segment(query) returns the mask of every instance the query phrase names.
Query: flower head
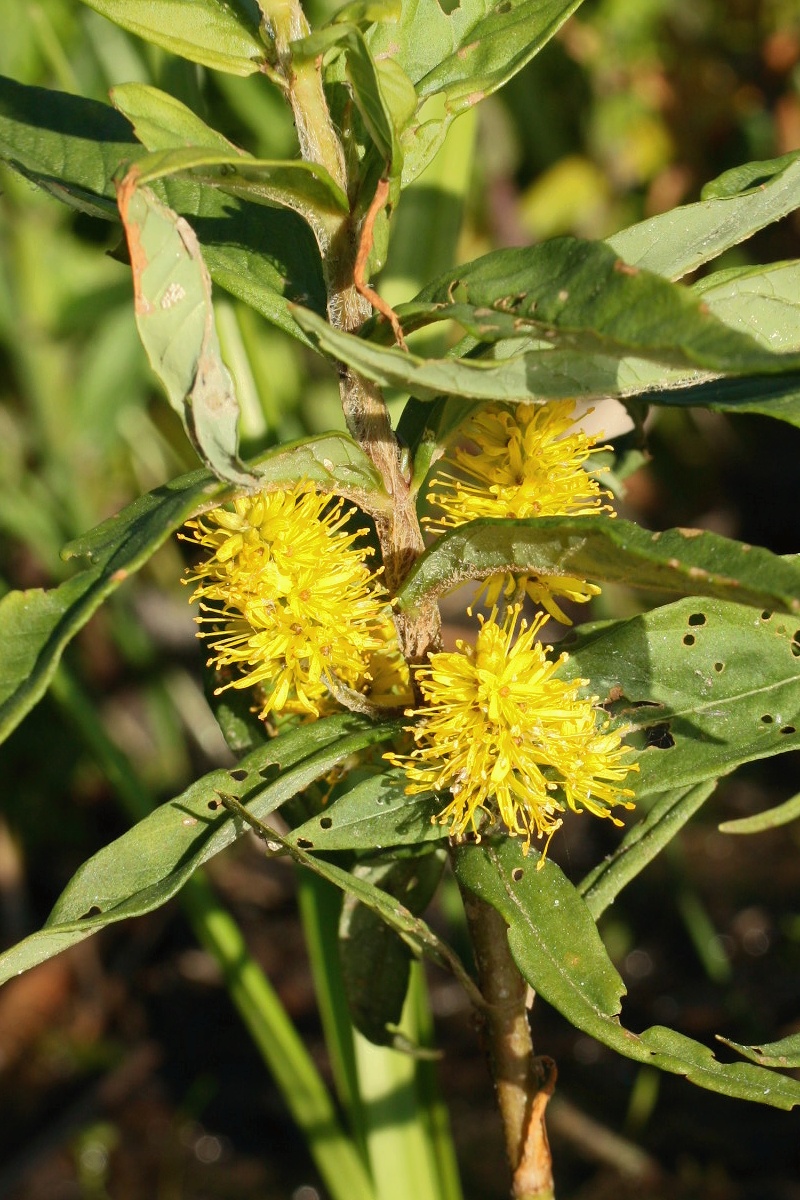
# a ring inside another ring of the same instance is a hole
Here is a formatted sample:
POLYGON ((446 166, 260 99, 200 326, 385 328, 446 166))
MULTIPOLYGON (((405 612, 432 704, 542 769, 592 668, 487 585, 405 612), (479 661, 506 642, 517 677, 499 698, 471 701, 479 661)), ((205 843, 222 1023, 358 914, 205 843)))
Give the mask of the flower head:
MULTIPOLYGON (((606 501, 609 496, 583 466, 598 449, 595 439, 574 425, 572 400, 542 405, 519 403, 515 408, 494 404, 484 407, 461 426, 460 434, 474 444, 475 451, 458 445, 449 462, 459 471, 439 470, 427 498, 439 511, 425 522, 435 534, 481 517, 509 518, 586 515, 612 511, 606 501)), ((561 622, 571 623, 556 601, 557 595, 574 602, 586 602, 601 589, 573 577, 541 576, 516 577, 509 573, 492 577, 486 587, 486 604, 492 608, 501 596, 520 600, 525 594, 561 622)))
POLYGON ((520 611, 513 608, 500 626, 495 611, 482 624, 474 647, 459 640, 456 652, 433 653, 428 664, 415 672, 424 703, 407 714, 417 719, 409 729, 416 746, 409 754, 386 755, 394 765, 403 767, 409 780, 407 793, 450 791, 451 799, 436 819, 451 826, 451 836, 459 837, 469 830, 479 834, 479 815, 501 820, 511 834, 523 836, 527 850, 533 837, 549 839, 562 823, 561 812, 585 810, 621 824, 610 812, 616 806, 631 808, 632 790, 619 786, 633 766, 622 761, 631 751, 607 720, 598 720, 597 699, 578 696, 586 680, 563 681, 554 674, 567 657, 548 658, 549 649, 534 640, 546 618, 542 613, 529 627, 523 620, 514 641, 520 611))
POLYGON ((200 601, 200 636, 206 637, 212 653, 208 663, 237 672, 219 689, 259 687, 263 694, 262 719, 274 711, 302 712, 317 715, 330 704, 330 684, 366 691, 379 678, 382 696, 397 687, 400 704, 408 697, 401 684, 404 663, 393 637, 388 599, 375 572, 365 564, 372 551, 360 543, 365 530, 348 531, 345 527, 354 509, 344 510, 344 501, 317 494, 310 485, 301 482, 291 489, 236 498, 230 508, 218 508, 191 522, 189 539, 209 553, 187 576, 197 585, 192 598, 200 601))

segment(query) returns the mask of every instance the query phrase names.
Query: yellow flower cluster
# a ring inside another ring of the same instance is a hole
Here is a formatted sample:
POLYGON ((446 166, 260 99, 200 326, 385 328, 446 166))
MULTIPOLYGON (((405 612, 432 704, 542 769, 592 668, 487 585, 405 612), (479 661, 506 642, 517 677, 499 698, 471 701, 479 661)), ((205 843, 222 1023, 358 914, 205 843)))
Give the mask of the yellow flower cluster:
POLYGON ((607 720, 597 723, 597 699, 578 696, 588 680, 563 681, 554 675, 568 655, 549 660, 547 647, 534 640, 548 616, 540 614, 532 624, 518 623, 519 609, 513 608, 499 625, 496 610, 482 624, 474 647, 459 640, 456 651, 432 654, 429 664, 415 673, 424 702, 406 714, 418 718, 409 729, 416 746, 409 754, 387 754, 387 759, 407 772, 409 793, 450 791, 451 800, 436 819, 450 825, 451 836, 460 837, 470 830, 479 836, 479 817, 499 818, 511 834, 523 836, 527 853, 532 836, 549 840, 562 823, 564 809, 584 810, 621 824, 610 812, 616 806, 631 808, 632 791, 618 786, 632 768, 621 760, 631 752, 607 720))
MULTIPOLYGON (((459 444, 433 479, 427 500, 439 511, 425 522, 436 535, 479 517, 516 518, 589 515, 612 511, 606 500, 611 497, 583 467, 592 454, 600 450, 595 439, 574 425, 574 404, 571 400, 544 405, 519 403, 514 409, 500 405, 487 405, 462 425, 458 434, 475 446, 473 451, 459 444)), ((601 590, 595 585, 571 576, 537 576, 502 573, 490 578, 482 588, 487 606, 494 607, 502 597, 509 604, 528 598, 562 623, 572 623, 558 603, 557 597, 582 604, 601 590)))
MULTIPOLYGON (((407 773, 409 793, 449 793, 450 799, 436 817, 457 838, 499 821, 528 848, 533 837, 549 842, 567 808, 609 818, 616 807, 630 807, 631 790, 621 785, 632 766, 624 761, 630 751, 597 708, 597 697, 580 696, 588 680, 565 681, 556 675, 567 654, 555 659, 536 639, 549 614, 568 622, 555 597, 586 601, 600 589, 580 579, 509 574, 490 579, 487 590, 492 615, 482 621, 474 646, 458 641, 456 651, 435 653, 414 674, 420 705, 406 709, 414 748, 385 756, 407 773), (530 625, 519 618, 525 594, 544 610, 530 625), (496 603, 505 600, 501 617, 496 603)), ((210 651, 209 663, 223 673, 222 687, 257 689, 261 718, 284 712, 317 716, 362 697, 374 707, 400 707, 414 703, 409 671, 400 651, 380 568, 371 571, 364 529, 352 529, 353 509, 301 482, 292 488, 241 497, 188 523, 189 538, 205 555, 188 575, 200 606, 199 624, 210 651)), ((584 467, 597 448, 595 441, 574 426, 571 401, 541 406, 486 406, 461 431, 473 448, 458 447, 431 487, 429 500, 440 511, 427 524, 437 535, 474 518, 585 515, 608 511, 607 496, 584 467)))
POLYGON ((218 508, 188 524, 191 540, 208 554, 187 577, 197 585, 191 599, 200 601, 200 635, 208 639, 210 663, 222 670, 233 667, 234 673, 222 687, 261 689, 261 718, 273 712, 299 712, 318 716, 330 706, 330 695, 342 687, 367 694, 374 704, 403 704, 409 700, 408 671, 397 644, 388 599, 376 572, 365 564, 373 550, 363 544, 364 528, 349 532, 346 525, 354 510, 302 483, 290 489, 240 497, 228 508, 218 508))

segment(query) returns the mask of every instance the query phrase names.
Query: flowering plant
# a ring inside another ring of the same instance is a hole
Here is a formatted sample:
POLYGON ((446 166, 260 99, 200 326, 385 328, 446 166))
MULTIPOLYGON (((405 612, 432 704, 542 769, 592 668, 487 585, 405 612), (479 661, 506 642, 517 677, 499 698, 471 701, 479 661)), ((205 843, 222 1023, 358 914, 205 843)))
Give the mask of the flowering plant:
MULTIPOLYGON (((701 201, 648 218, 599 242, 566 236, 453 265, 454 244, 406 296, 392 296, 379 275, 403 233, 407 199, 435 176, 462 119, 521 70, 579 8, 581 0, 471 2, 447 12, 436 3, 349 3, 311 27, 298 0, 150 4, 135 0, 86 0, 88 7, 154 46, 247 87, 247 102, 283 100, 296 126, 297 154, 273 155, 234 142, 170 92, 141 81, 114 86, 111 105, 0 79, 2 155, 16 172, 80 210, 123 225, 139 338, 202 467, 155 487, 65 550, 83 566, 56 588, 10 591, 0 605, 5 652, 0 727, 6 736, 55 682, 65 648, 100 605, 180 530, 215 712, 236 761, 205 773, 81 866, 43 927, 0 957, 5 980, 121 918, 151 911, 182 890, 204 943, 225 960, 201 866, 251 830, 304 870, 308 936, 318 944, 332 884, 340 914, 338 955, 318 953, 317 980, 337 1057, 342 1122, 307 1056, 307 1106, 273 1050, 265 1049, 332 1196, 384 1200, 399 1164, 382 1162, 359 1096, 359 1036, 397 1056, 425 1040, 408 998, 422 995, 412 961, 428 957, 456 973, 486 1030, 516 1197, 548 1197, 553 1187, 544 1117, 556 1066, 534 1055, 525 1000, 530 987, 582 1032, 637 1063, 662 1068, 718 1093, 789 1109, 800 1101, 800 1083, 775 1069, 800 1063, 797 1036, 767 1047, 734 1046, 746 1062, 725 1062, 681 1031, 657 1026, 636 1034, 619 1023, 624 987, 596 924, 621 891, 665 849, 728 773, 745 763, 798 748, 800 561, 705 530, 649 530, 613 511, 643 438, 647 408, 756 412, 800 426, 800 262, 713 271, 695 285, 679 282, 800 204, 800 152, 738 168, 709 184, 701 201), (246 378, 233 369, 238 342, 220 338, 219 292, 262 318, 336 377, 343 427, 313 434, 275 425, 239 446, 246 378), (607 856, 575 883, 556 862, 559 836, 583 813, 620 829, 607 856), (448 870, 463 896, 476 977, 422 915, 448 870), (606 583, 659 595, 661 603, 584 620, 606 583), (439 602, 469 585, 453 638, 439 602), (378 945, 386 974, 377 987, 370 966, 378 945), (788 314, 776 322, 772 302, 780 287, 788 314), (390 392, 404 397, 390 417, 390 392)), ((242 977, 231 991, 262 1044, 292 1035, 242 977)), ((413 1185, 404 1173, 406 1195, 459 1195, 440 1142, 413 1185)))

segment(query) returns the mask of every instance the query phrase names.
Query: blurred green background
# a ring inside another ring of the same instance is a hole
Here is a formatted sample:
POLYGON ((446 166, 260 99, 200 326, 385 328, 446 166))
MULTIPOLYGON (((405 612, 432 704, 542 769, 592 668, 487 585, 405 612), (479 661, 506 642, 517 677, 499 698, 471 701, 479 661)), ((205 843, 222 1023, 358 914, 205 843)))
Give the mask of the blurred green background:
MULTIPOLYGON (((216 1197, 315 1200, 319 1186, 300 1139, 234 1014, 212 961, 194 943, 175 905, 79 946, 0 991, 0 1198, 111 1197, 122 1200, 216 1197)), ((566 233, 595 238, 698 196, 701 185, 731 166, 800 148, 800 11, 796 0, 588 0, 551 45, 499 95, 452 129, 448 152, 456 164, 431 271, 488 251, 566 233)), ((50 586, 70 573, 59 548, 139 494, 194 466, 182 429, 155 387, 135 330, 128 268, 116 258, 120 229, 62 206, 3 165, 0 184, 0 589, 50 586)), ((158 799, 167 798, 226 754, 203 694, 200 653, 180 577, 184 559, 173 541, 112 599, 72 646, 57 686, 0 751, 0 935, 7 946, 40 925, 75 867, 128 824, 108 770, 108 744, 122 748, 158 799)), ((704 1040, 718 1031, 749 1044, 797 1031, 800 972, 800 840, 796 825, 751 839, 724 837, 716 824, 779 802, 800 788, 797 755, 740 772, 723 787, 670 854, 635 884, 605 923, 610 946, 629 988, 632 1027, 662 1021, 704 1040)), ((539 1005, 534 1029, 538 1047, 558 1059, 561 1083, 552 1121, 557 1178, 563 1196, 798 1200, 800 1160, 795 1120, 648 1074, 584 1038, 539 1005)), ((652 461, 630 479, 625 511, 648 526, 699 525, 787 552, 798 551, 800 433, 789 425, 663 409, 648 427, 652 461)), ((0 1, 0 73, 26 83, 106 100, 112 85, 137 79, 169 90, 240 144, 265 158, 292 155, 296 139, 290 116, 264 79, 216 76, 146 46, 73 0, 0 1)), ((240 392, 244 451, 341 425, 335 377, 322 362, 219 290, 215 296, 221 343, 240 392)), ((315 1051, 325 1060, 297 923, 292 872, 244 843, 212 866, 213 880, 315 1051)), ((502 1141, 489 1081, 464 999, 452 982, 437 975, 430 986, 444 1055, 442 1077, 470 1200, 504 1195, 502 1141)), ((395 248, 380 284, 393 302, 413 294, 416 269, 403 256, 417 235, 423 177, 401 200, 395 248)), ((799 257, 800 216, 795 214, 728 254, 722 266, 799 257)), ((609 830, 574 828, 554 855, 578 877, 611 847, 609 830)))

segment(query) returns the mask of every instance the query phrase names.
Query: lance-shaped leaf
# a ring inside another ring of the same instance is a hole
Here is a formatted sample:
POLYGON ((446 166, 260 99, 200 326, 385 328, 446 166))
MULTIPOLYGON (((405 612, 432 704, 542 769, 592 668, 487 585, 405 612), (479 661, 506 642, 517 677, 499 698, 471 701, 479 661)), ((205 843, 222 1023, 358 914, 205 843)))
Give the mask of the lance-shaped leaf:
POLYGON ((432 320, 455 320, 482 343, 530 336, 581 351, 621 357, 633 354, 670 365, 696 367, 712 371, 738 374, 800 369, 800 356, 775 356, 748 336, 723 324, 691 290, 625 263, 609 246, 564 236, 532 247, 495 251, 432 282, 412 303, 398 307, 397 315, 413 329, 432 320))
POLYGON ((644 816, 633 825, 614 852, 610 855, 582 880, 578 889, 595 921, 612 904, 623 888, 645 868, 672 839, 715 790, 717 779, 712 779, 689 788, 679 788, 655 797, 644 816))
MULTIPOLYGON (((45 692, 66 646, 107 597, 154 554, 167 538, 200 508, 223 502, 228 489, 206 471, 197 471, 145 494, 116 515, 65 548, 65 557, 88 559, 87 569, 55 588, 9 592, 0 602, 0 642, 4 650, 0 661, 0 740, 5 739, 45 692)), ((288 444, 265 454, 254 466, 261 488, 279 488, 305 478, 323 490, 346 495, 372 510, 391 504, 371 463, 347 434, 335 434, 288 444)))
POLYGON ((730 1047, 751 1061, 765 1067, 783 1069, 800 1069, 800 1035, 794 1034, 775 1042, 753 1047, 741 1044, 718 1035, 718 1040, 730 1047))
MULTIPOLYGON (((625 359, 562 350, 522 350, 507 357, 490 359, 428 359, 390 347, 382 346, 336 329, 312 312, 290 305, 291 314, 317 348, 331 359, 346 363, 381 386, 398 388, 421 400, 432 400, 445 395, 470 401, 512 402, 572 398, 598 398, 608 395, 633 396, 655 385, 661 373, 669 381, 668 367, 646 382, 636 376, 621 380, 625 359)), ((750 339, 724 329, 720 339, 730 337, 731 356, 725 369, 740 375, 754 374, 765 370, 797 373, 797 355, 770 355, 750 339)), ((674 392, 677 404, 682 393, 674 392)))
POLYGON ((681 1075, 700 1086, 733 1097, 753 1100, 787 1110, 800 1103, 800 1082, 747 1063, 718 1063, 710 1049, 675 1031, 657 1025, 636 1036, 618 1022, 625 987, 608 956, 591 915, 577 891, 551 860, 539 871, 535 851, 525 858, 518 840, 506 839, 504 843, 459 848, 454 859, 459 882, 495 908, 507 922, 510 949, 519 969, 532 988, 575 1027, 635 1061, 681 1075))
POLYGON ((610 706, 616 720, 634 731, 627 740, 645 746, 638 755, 639 775, 629 779, 637 797, 693 786, 726 774, 742 764, 799 748, 800 737, 800 620, 716 600, 689 598, 629 619, 584 628, 568 645, 569 658, 559 668, 561 676, 591 680, 590 691, 610 706))
POLYGON ((47 89, 27 86, 0 76, 0 156, 28 178, 58 198, 91 215, 109 219, 119 218, 111 179, 121 163, 138 157, 145 152, 135 141, 128 123, 108 105, 47 89))
POLYGON ((667 592, 711 596, 800 614, 800 560, 778 556, 760 547, 751 547, 710 532, 691 529, 674 529, 653 533, 632 522, 603 516, 475 520, 443 534, 416 562, 396 597, 400 608, 408 612, 427 599, 441 595, 468 579, 484 579, 501 572, 537 575, 561 575, 629 585, 667 592))
POLYGON ((172 53, 207 67, 241 76, 249 75, 261 69, 265 61, 265 47, 258 34, 259 18, 258 8, 244 0, 82 0, 88 6, 130 32, 172 53))
POLYGON ((172 176, 190 174, 195 181, 257 203, 286 206, 299 213, 313 228, 333 217, 339 219, 349 211, 348 198, 322 165, 308 162, 257 159, 234 145, 203 122, 189 109, 170 95, 148 85, 128 84, 112 89, 112 100, 133 124, 136 134, 152 153, 138 161, 139 184, 149 184, 172 176))
POLYGON ((607 239, 607 244, 628 263, 674 280, 680 278, 800 207, 800 150, 777 159, 750 164, 726 173, 706 186, 700 202, 675 208, 620 231, 607 239))
POLYGON ((733 834, 755 834, 790 823, 800 818, 800 792, 786 801, 765 811, 746 817, 731 820, 724 822, 719 825, 720 832, 733 834))
POLYGON ((486 0, 466 0, 447 11, 435 0, 420 0, 415 4, 403 5, 398 23, 377 25, 367 32, 367 40, 376 59, 392 57, 415 84, 422 101, 402 140, 405 157, 403 180, 405 185, 415 179, 435 155, 454 117, 501 87, 545 45, 580 4, 581 0, 512 0, 499 6, 486 0))
MULTIPOLYGON (((270 209, 235 198, 214 187, 187 180, 168 179, 153 188, 179 214, 189 219, 204 249, 204 255, 214 281, 296 338, 307 340, 288 312, 288 300, 295 300, 325 312, 325 294, 317 245, 307 223, 290 210, 270 209)), ((46 89, 29 87, 0 78, 0 155, 22 174, 72 207, 112 220, 119 220, 113 178, 121 168, 143 156, 144 148, 132 139, 130 128, 108 105, 46 89)), ((218 136, 195 119, 192 134, 217 145, 218 136)), ((169 122, 162 105, 159 119, 169 122)), ((172 146, 181 134, 173 132, 172 146)))
POLYGON ((111 87, 109 94, 113 105, 132 125, 137 138, 150 152, 185 147, 205 147, 225 151, 233 151, 237 149, 226 137, 208 125, 189 107, 170 94, 151 85, 132 82, 111 87))
POLYGON ((202 147, 184 147, 179 149, 155 152, 136 162, 138 186, 186 172, 205 184, 259 203, 284 205, 297 211, 311 224, 322 215, 344 215, 349 211, 347 198, 323 166, 315 163, 260 160, 231 149, 226 150, 202 147))
POLYGON ((202 863, 217 854, 250 828, 225 807, 220 796, 237 797, 255 819, 261 819, 352 754, 394 735, 398 724, 377 725, 349 713, 320 720, 270 742, 246 757, 233 770, 216 770, 191 785, 184 793, 158 808, 115 841, 98 852, 80 868, 58 900, 44 928, 0 956, 0 982, 31 967, 111 923, 154 910, 171 898, 202 863))
POLYGON ((294 829, 288 836, 288 842, 309 851, 318 852, 347 849, 380 850, 392 847, 441 840, 447 835, 432 819, 444 805, 431 793, 410 796, 406 794, 407 779, 402 771, 388 770, 378 775, 361 781, 326 807, 325 811, 294 829))
POLYGON ((151 190, 139 186, 138 169, 134 166, 118 189, 118 202, 127 237, 133 273, 137 327, 150 362, 203 462, 221 479, 243 486, 256 487, 257 480, 238 457, 238 404, 230 375, 222 360, 211 298, 211 282, 195 233, 184 219, 159 201, 151 190))

